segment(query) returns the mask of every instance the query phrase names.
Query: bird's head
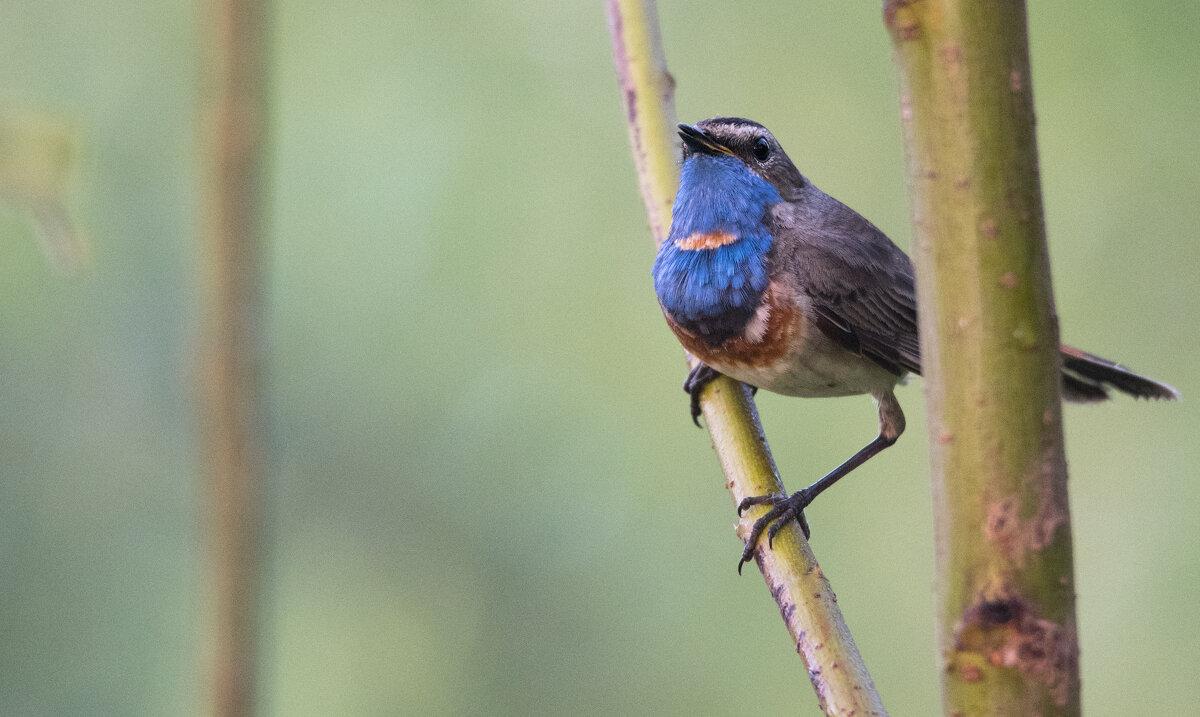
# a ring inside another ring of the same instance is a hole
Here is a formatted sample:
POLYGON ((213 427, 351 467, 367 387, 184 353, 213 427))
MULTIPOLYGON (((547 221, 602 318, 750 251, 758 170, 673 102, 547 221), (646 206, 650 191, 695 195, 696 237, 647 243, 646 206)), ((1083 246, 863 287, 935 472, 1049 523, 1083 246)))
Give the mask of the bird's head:
POLYGON ((712 118, 693 125, 679 124, 678 129, 684 145, 679 189, 674 200, 670 233, 661 245, 652 271, 660 304, 673 322, 684 330, 717 343, 740 334, 759 309, 771 279, 767 258, 774 240, 766 222, 774 206, 798 196, 804 182, 769 131, 757 123, 735 118, 712 118))
POLYGON ((747 119, 731 117, 715 117, 698 122, 694 125, 678 124, 678 132, 683 141, 683 160, 685 167, 692 160, 708 161, 713 160, 724 163, 738 162, 755 175, 773 186, 785 200, 793 200, 807 182, 786 154, 772 133, 760 124, 747 119))

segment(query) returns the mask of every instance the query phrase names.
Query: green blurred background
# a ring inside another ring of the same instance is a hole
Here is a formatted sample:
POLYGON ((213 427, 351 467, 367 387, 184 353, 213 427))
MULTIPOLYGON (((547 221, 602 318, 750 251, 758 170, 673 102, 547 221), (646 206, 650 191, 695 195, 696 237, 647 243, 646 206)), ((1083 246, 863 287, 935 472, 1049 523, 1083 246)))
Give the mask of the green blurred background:
MULTIPOLYGON (((681 352, 659 317, 649 277, 652 249, 627 144, 601 3, 280 2, 275 10, 269 285, 269 403, 272 443, 261 697, 265 715, 566 714, 818 714, 808 681, 758 574, 737 577, 734 512, 706 436, 687 421, 681 352)), ((65 278, 50 268, 28 216, 11 202, 0 209, 0 715, 194 715, 203 705, 204 581, 193 392, 197 307, 197 11, 193 2, 6 0, 0 12, 0 110, 62 118, 79 144, 67 205, 91 243, 91 267, 65 278)), ((1044 191, 1063 339, 1176 384, 1189 400, 1175 406, 1127 401, 1067 409, 1085 706, 1090 715, 1187 714, 1200 702, 1197 533, 1200 369, 1196 367, 1200 205, 1200 6, 1192 0, 1138 5, 1108 1, 1034 4, 1030 15, 1044 191)), ((907 245, 909 230, 895 75, 878 3, 663 3, 659 12, 681 120, 736 113, 767 123, 809 177, 907 245)), ((900 444, 841 484, 810 512, 815 548, 892 714, 933 714, 939 707, 933 636, 932 539, 921 381, 900 390, 911 428, 900 444)), ((876 420, 868 398, 798 401, 760 394, 763 421, 789 488, 817 477, 872 437, 876 420)))

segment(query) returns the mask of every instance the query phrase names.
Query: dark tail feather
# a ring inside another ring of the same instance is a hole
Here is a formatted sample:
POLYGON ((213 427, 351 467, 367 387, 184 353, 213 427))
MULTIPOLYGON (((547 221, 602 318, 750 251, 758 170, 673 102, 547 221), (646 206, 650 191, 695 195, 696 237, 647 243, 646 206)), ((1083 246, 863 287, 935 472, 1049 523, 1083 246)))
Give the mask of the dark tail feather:
POLYGON ((1120 365, 1066 345, 1060 345, 1063 367, 1062 375, 1064 399, 1077 402, 1090 402, 1108 399, 1108 389, 1112 388, 1135 397, 1151 399, 1177 400, 1181 397, 1178 391, 1170 386, 1139 375, 1120 365))

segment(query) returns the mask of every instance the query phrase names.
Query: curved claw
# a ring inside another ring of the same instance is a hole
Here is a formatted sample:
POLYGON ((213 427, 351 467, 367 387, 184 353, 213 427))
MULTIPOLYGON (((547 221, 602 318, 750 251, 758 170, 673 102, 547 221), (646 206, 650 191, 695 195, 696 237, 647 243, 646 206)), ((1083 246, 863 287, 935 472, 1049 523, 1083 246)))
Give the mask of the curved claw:
POLYGON ((695 426, 700 427, 699 418, 702 413, 700 403, 700 395, 706 386, 721 375, 718 371, 703 363, 699 363, 689 373, 682 388, 690 395, 690 413, 695 426))
POLYGON ((700 391, 695 391, 690 393, 690 412, 694 425, 698 428, 702 428, 699 422, 699 418, 702 414, 699 398, 700 394, 700 391))
POLYGON ((748 562, 753 558, 753 549, 752 544, 748 543, 738 563, 737 570, 738 574, 741 575, 743 565, 748 562))
POLYGON ((786 494, 767 494, 759 496, 751 496, 743 499, 738 505, 737 510, 739 518, 748 508, 757 505, 775 505, 787 499, 786 494))

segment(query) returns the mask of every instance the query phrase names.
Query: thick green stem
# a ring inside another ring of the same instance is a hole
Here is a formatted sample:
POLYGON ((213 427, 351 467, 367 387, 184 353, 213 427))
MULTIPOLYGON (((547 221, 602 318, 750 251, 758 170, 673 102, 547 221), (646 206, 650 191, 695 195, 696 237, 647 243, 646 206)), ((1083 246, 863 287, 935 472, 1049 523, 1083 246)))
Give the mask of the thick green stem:
POLYGON ((1021 0, 886 0, 884 17, 893 38, 899 75, 914 229, 914 260, 918 277, 922 356, 928 402, 938 554, 939 637, 945 711, 953 715, 1079 714, 1079 686, 1071 543, 1061 423, 1058 335, 1051 289, 1038 174, 1025 9, 1021 0))
MULTIPOLYGON (((770 550, 763 540, 754 555, 805 666, 822 708, 830 715, 882 715, 886 713, 838 607, 835 596, 795 523, 780 532, 770 550)), ((666 68, 653 0, 607 0, 607 5, 616 67, 628 120, 628 129, 642 192, 656 245, 666 238, 678 176, 679 149, 676 135, 673 96, 674 82, 666 68)), ((784 492, 748 391, 742 384, 723 377, 709 385, 702 395, 701 407, 735 504, 750 496, 784 492)), ((745 513, 737 531, 744 541, 754 520, 767 509, 755 508, 745 513)))

